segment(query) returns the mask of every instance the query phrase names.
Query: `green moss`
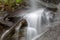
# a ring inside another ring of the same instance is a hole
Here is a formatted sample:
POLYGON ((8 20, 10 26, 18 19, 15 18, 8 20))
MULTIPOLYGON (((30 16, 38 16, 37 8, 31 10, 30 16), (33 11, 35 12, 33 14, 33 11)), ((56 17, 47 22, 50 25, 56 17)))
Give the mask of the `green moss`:
POLYGON ((25 0, 16 0, 16 3, 21 3, 25 0))
POLYGON ((7 0, 3 1, 6 3, 9 1, 7 0))
POLYGON ((10 4, 17 3, 21 3, 25 1, 23 0, 2 0, 4 1, 0 0, 0 4, 2 1, 3 3, 8 5, 10 4))

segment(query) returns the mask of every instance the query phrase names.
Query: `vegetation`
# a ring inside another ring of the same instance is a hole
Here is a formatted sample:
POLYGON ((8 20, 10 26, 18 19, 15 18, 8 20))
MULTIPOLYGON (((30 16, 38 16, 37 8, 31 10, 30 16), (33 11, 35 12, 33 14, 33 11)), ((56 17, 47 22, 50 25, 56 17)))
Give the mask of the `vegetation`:
POLYGON ((17 8, 21 7, 22 8, 21 4, 22 5, 26 4, 25 3, 25 1, 23 0, 0 0, 0 5, 1 11, 3 8, 3 12, 4 10, 9 11, 10 11, 10 12, 15 10, 17 8), (20 5, 21 6, 19 6, 19 5, 20 5))
MULTIPOLYGON (((16 10, 16 9, 25 8, 27 6, 25 2, 25 0, 0 0, 0 11, 5 11, 12 12, 16 10)), ((58 4, 60 1, 56 0, 42 0, 42 1, 55 4, 58 4)))

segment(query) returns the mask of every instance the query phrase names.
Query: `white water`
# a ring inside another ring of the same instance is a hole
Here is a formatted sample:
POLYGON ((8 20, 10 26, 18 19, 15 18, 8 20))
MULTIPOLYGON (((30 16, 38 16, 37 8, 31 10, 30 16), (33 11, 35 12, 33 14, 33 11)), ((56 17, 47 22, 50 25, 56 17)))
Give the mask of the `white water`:
POLYGON ((51 16, 49 11, 47 12, 45 12, 45 9, 41 8, 40 9, 33 12, 29 13, 24 16, 24 19, 26 19, 28 24, 27 31, 27 37, 26 35, 27 39, 25 40, 32 40, 33 38, 47 30, 47 27, 43 26, 44 25, 49 25, 50 23, 50 18, 52 18, 52 14, 51 16))
POLYGON ((30 10, 36 10, 38 6, 37 5, 36 0, 29 0, 30 3, 29 3, 31 7, 30 6, 30 10))
POLYGON ((51 14, 51 11, 47 11, 47 9, 43 8, 37 8, 39 7, 37 1, 40 1, 38 0, 29 0, 29 5, 30 3, 31 9, 30 7, 31 12, 26 14, 24 17, 24 19, 26 19, 28 24, 27 29, 27 31, 26 40, 31 40, 35 38, 36 36, 40 34, 40 35, 44 34, 42 33, 45 32, 49 29, 45 26, 49 25, 51 20, 49 19, 53 19, 53 14, 51 14))
MULTIPOLYGON (((38 8, 37 4, 39 4, 36 2, 40 0, 28 0, 30 1, 31 9, 30 7, 31 12, 27 13, 23 18, 26 19, 27 23, 28 23, 27 30, 27 35, 25 37, 26 39, 24 40, 31 40, 37 36, 37 35, 41 34, 47 30, 47 26, 46 28, 45 26, 50 24, 50 19, 54 19, 53 18, 50 11, 48 11, 44 8, 38 8)), ((16 29, 16 32, 17 36, 16 40, 19 40, 19 31, 20 27, 19 25, 16 29)))

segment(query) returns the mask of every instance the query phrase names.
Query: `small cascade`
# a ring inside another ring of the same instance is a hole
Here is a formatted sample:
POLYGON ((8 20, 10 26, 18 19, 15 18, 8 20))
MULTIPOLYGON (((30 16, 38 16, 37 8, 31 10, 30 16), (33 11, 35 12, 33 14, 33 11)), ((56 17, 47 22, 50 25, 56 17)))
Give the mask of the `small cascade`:
POLYGON ((47 30, 47 26, 46 28, 45 26, 50 24, 50 17, 52 19, 53 18, 51 14, 52 13, 48 11, 46 12, 45 13, 45 9, 41 8, 40 9, 33 12, 29 13, 24 16, 24 20, 25 18, 28 24, 27 29, 27 37, 26 35, 27 39, 27 40, 31 40, 38 35, 47 30))
MULTIPOLYGON (((29 10, 31 11, 27 13, 23 16, 23 20, 24 18, 26 20, 28 24, 26 28, 27 29, 26 34, 24 37, 25 37, 25 40, 31 40, 37 36, 37 35, 41 34, 47 30, 49 29, 45 26, 49 25, 50 25, 50 24, 53 20, 53 12, 48 10, 47 9, 42 7, 43 8, 37 8, 39 7, 37 2, 40 0, 29 0, 30 8, 29 10)), ((20 24, 16 27, 13 27, 12 30, 15 29, 15 32, 17 36, 16 35, 16 40, 20 40, 19 35, 21 24, 19 23, 20 24)), ((4 35, 8 34, 7 33, 6 31, 6 34, 3 35, 2 39, 3 40, 3 37, 6 37, 4 35)), ((11 30, 10 29, 10 31, 11 31, 11 30)))

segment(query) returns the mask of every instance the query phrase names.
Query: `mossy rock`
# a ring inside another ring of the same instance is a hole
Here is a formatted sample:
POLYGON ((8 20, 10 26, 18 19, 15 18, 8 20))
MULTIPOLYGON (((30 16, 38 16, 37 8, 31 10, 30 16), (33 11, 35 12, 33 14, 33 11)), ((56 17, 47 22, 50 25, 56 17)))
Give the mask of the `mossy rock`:
POLYGON ((16 0, 16 3, 20 3, 24 2, 24 0, 16 0))

